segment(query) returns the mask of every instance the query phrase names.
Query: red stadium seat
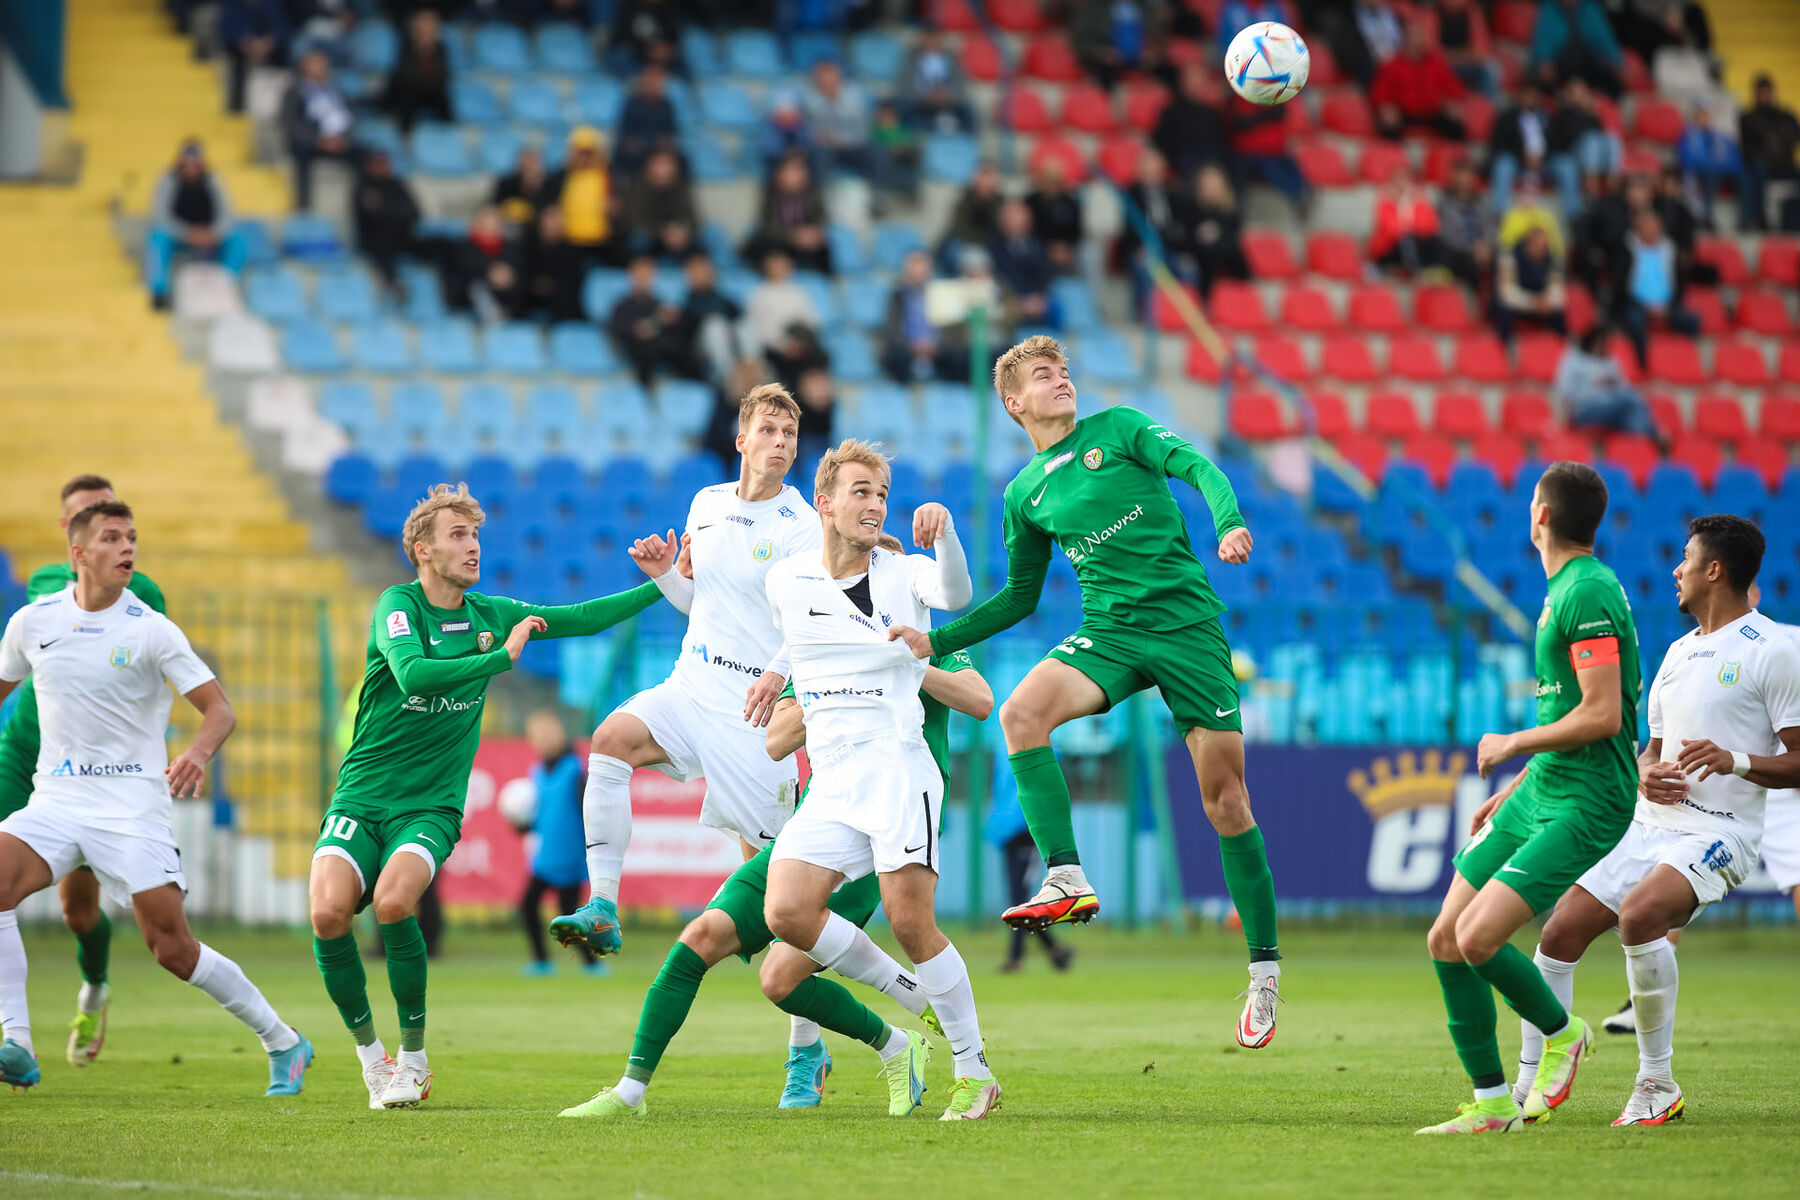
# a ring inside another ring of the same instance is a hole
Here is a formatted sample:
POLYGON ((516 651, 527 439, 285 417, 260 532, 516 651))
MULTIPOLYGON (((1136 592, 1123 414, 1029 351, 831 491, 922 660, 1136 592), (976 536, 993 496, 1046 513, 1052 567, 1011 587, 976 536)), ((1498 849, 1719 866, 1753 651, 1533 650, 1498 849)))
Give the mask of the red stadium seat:
POLYGON ((1047 106, 1039 90, 1026 86, 1012 88, 1010 94, 1003 94, 996 104, 995 119, 1003 125, 1009 124, 1015 132, 1033 134, 1051 130, 1053 123, 1047 106))
POLYGON ((1536 459, 1543 462, 1568 461, 1591 462, 1595 456, 1592 439, 1586 434, 1574 431, 1558 430, 1536 440, 1536 459))
POLYGON ((1625 131, 1622 114, 1618 103, 1609 97, 1594 96, 1595 110, 1603 130, 1623 138, 1625 131))
POLYGON ((1469 94, 1461 102, 1466 135, 1466 142, 1451 143, 1458 146, 1487 144, 1497 116, 1496 107, 1492 101, 1481 95, 1469 94))
POLYGON ((1760 413, 1759 428, 1764 438, 1782 441, 1800 441, 1800 396, 1792 393, 1768 394, 1763 400, 1760 413))
POLYGON ((1692 469, 1704 487, 1711 488, 1725 459, 1719 443, 1703 437, 1694 437, 1677 441, 1669 458, 1692 469))
POLYGON ((1190 340, 1184 369, 1189 377, 1204 383, 1217 384, 1221 378, 1220 366, 1205 349, 1198 340, 1190 340))
POLYGON ((1704 235, 1696 239, 1694 255, 1696 261, 1716 267, 1722 285, 1735 286, 1748 282, 1750 275, 1737 240, 1721 236, 1704 235))
POLYGON ((1708 439, 1731 442, 1740 442, 1751 437, 1742 402, 1728 394, 1715 394, 1698 399, 1695 407, 1694 433, 1708 439))
POLYGON ((1535 0, 1500 0, 1494 7, 1491 18, 1491 30, 1494 38, 1511 42, 1529 44, 1537 17, 1535 0))
POLYGON ((1419 382, 1435 382, 1445 378, 1445 369, 1434 338, 1415 334, 1403 334, 1393 338, 1390 345, 1389 364, 1390 372, 1399 378, 1419 382))
POLYGON ((1516 439, 1504 434, 1491 434, 1479 440, 1472 449, 1473 458, 1492 467, 1504 486, 1511 487, 1519 469, 1525 458, 1524 448, 1516 439))
MULTIPOLYGON (((1159 287, 1152 292, 1152 320, 1158 330, 1164 332, 1187 332, 1188 326, 1180 312, 1159 287)), ((1200 304, 1197 290, 1192 285, 1182 285, 1182 290, 1198 308, 1200 304)))
POLYGON ((1621 73, 1624 84, 1628 91, 1634 93, 1650 93, 1654 91, 1654 85, 1651 74, 1642 57, 1635 50, 1627 49, 1622 52, 1621 73))
POLYGON ((1086 83, 1071 86, 1065 90, 1061 111, 1061 122, 1070 129, 1102 135, 1112 134, 1119 126, 1113 109, 1111 96, 1097 85, 1086 83))
POLYGON ((1657 382, 1696 385, 1708 381, 1695 340, 1674 333, 1659 332, 1651 334, 1647 367, 1648 377, 1657 382))
POLYGON ((1384 477, 1388 458, 1388 447, 1382 439, 1368 434, 1350 433, 1335 440, 1334 447, 1372 481, 1379 484, 1384 477))
POLYGON ((1410 171, 1409 157, 1404 146, 1384 141, 1369 141, 1362 146, 1359 167, 1359 178, 1366 182, 1381 185, 1410 171))
POLYGON ((1348 318, 1351 325, 1361 329, 1380 332, 1397 332, 1408 328, 1409 324, 1401 310, 1397 294, 1384 284, 1366 284, 1352 289, 1348 305, 1348 318))
POLYGON ((1353 138, 1373 138, 1376 131, 1368 102, 1360 92, 1334 94, 1326 99, 1321 108, 1321 124, 1326 130, 1353 138))
POLYGON ((1787 301, 1782 293, 1773 289, 1740 290, 1738 297, 1737 324, 1742 329, 1767 336, 1786 337, 1795 330, 1787 301))
MULTIPOLYGON (((1640 368, 1635 352, 1623 334, 1615 334, 1610 338, 1609 353, 1627 380, 1634 383, 1642 382, 1645 374, 1640 368)), ((1660 382, 1670 382, 1665 379, 1660 382)))
POLYGON ((1780 381, 1787 383, 1800 383, 1800 341, 1788 341, 1782 345, 1779 356, 1777 375, 1780 381))
POLYGON ((1565 343, 1554 335, 1546 332, 1536 331, 1523 334, 1517 342, 1518 370, 1520 377, 1528 381, 1548 383, 1553 381, 1557 367, 1565 350, 1565 343))
POLYGON ((1659 173, 1663 164, 1663 154, 1660 148, 1651 143, 1639 142, 1627 145, 1623 160, 1624 171, 1628 176, 1633 175, 1653 176, 1659 173))
POLYGON ((1101 143, 1097 155, 1097 164, 1101 172, 1115 184, 1121 187, 1127 186, 1136 180, 1145 146, 1137 134, 1129 134, 1109 138, 1101 143))
POLYGON ((1231 431, 1239 437, 1249 440, 1267 440, 1285 437, 1291 432, 1292 426, 1279 399, 1271 392, 1255 389, 1237 389, 1232 393, 1230 421, 1231 431))
POLYGON ((1289 102, 1283 105, 1284 129, 1289 137, 1300 137, 1315 131, 1310 110, 1306 104, 1289 102))
POLYGON ((1687 423, 1681 406, 1675 398, 1664 392, 1650 392, 1647 396, 1647 403, 1655 424, 1664 437, 1672 439, 1685 432, 1687 423))
POLYGON ((1293 146, 1292 153, 1308 182, 1316 187, 1341 187, 1350 185, 1353 181, 1349 167, 1342 153, 1336 145, 1321 141, 1310 141, 1293 146))
POLYGON ((1662 100, 1641 98, 1636 101, 1631 130, 1633 136, 1661 143, 1666 146, 1673 146, 1678 142, 1683 131, 1684 122, 1680 109, 1675 105, 1662 100))
POLYGON ((1374 381, 1380 376, 1366 338, 1336 334, 1325 339, 1321 357, 1321 374, 1341 381, 1366 383, 1374 381))
POLYGON ((1015 33, 1036 33, 1046 28, 1047 23, 1043 14, 1043 9, 1038 0, 988 0, 987 9, 994 24, 1002 30, 1015 33))
POLYGON ((1625 434, 1615 434, 1606 439, 1603 455, 1604 460, 1612 463, 1624 470, 1640 490, 1644 487, 1650 473, 1661 461, 1661 452, 1654 441, 1641 435, 1625 434))
POLYGON ((1035 36, 1028 42, 1021 63, 1024 73, 1031 77, 1051 82, 1070 83, 1083 79, 1083 70, 1066 37, 1059 33, 1035 36))
POLYGON ((972 32, 980 29, 980 21, 968 0, 931 0, 929 10, 937 27, 950 32, 972 32))
POLYGON ((1570 283, 1566 290, 1565 319, 1570 330, 1578 333, 1586 331, 1594 325, 1597 314, 1597 306, 1591 293, 1585 285, 1578 283, 1570 283))
POLYGON ((1556 427, 1554 413, 1547 397, 1539 391, 1519 390, 1507 393, 1502 402, 1500 427, 1507 434, 1524 439, 1540 439, 1549 435, 1556 427))
POLYGON ((1282 295, 1280 318, 1282 324, 1292 329, 1309 332, 1326 332, 1337 329, 1341 326, 1328 294, 1320 289, 1296 285, 1285 290, 1282 295))
POLYGON ((1443 488, 1458 457, 1455 445, 1444 437, 1431 433, 1424 433, 1406 440, 1402 456, 1424 468, 1436 488, 1443 488))
POLYGON ((1694 287, 1687 290, 1682 297, 1682 305, 1700 318, 1702 333, 1706 335, 1717 335, 1727 331, 1729 324, 1723 300, 1719 292, 1711 288, 1694 287))
POLYGON ((1412 394, 1399 391, 1379 391, 1368 396, 1365 417, 1365 428, 1370 434, 1390 438, 1409 438, 1422 432, 1412 394))
POLYGON ((1257 331, 1269 329, 1271 322, 1260 290, 1252 283, 1224 280, 1215 285, 1208 299, 1206 309, 1213 324, 1222 330, 1241 331, 1257 331))
POLYGON ((1315 232, 1309 236, 1307 243, 1307 264, 1310 271, 1333 279, 1352 280, 1361 278, 1363 261, 1357 243, 1349 234, 1338 232, 1315 232))
POLYGON ((1791 288, 1800 287, 1800 240, 1788 238, 1764 238, 1759 254, 1758 273, 1763 280, 1791 288))
POLYGON ((1439 434, 1454 439, 1475 441, 1485 437, 1490 431, 1486 410, 1480 397, 1473 392, 1441 392, 1434 399, 1432 429, 1439 434))
POLYGON ((1717 341, 1714 346, 1714 376, 1723 381, 1748 387, 1760 387, 1772 382, 1766 357, 1758 340, 1750 339, 1742 341, 1717 341))
POLYGON ((986 37, 969 36, 963 39, 961 58, 963 68, 970 78, 979 82, 998 82, 1002 73, 1002 61, 998 47, 986 37))
POLYGON ((1434 140, 1427 147, 1423 174, 1428 182, 1440 187, 1448 185, 1452 168, 1458 163, 1470 159, 1469 147, 1465 144, 1434 140))
POLYGON ((1040 137, 1032 148, 1029 160, 1033 168, 1048 158, 1057 158, 1062 162, 1066 179, 1077 184, 1087 177, 1086 160, 1081 150, 1076 145, 1053 134, 1040 137))
MULTIPOLYGON (((1310 61, 1308 85, 1312 87, 1330 86, 1344 82, 1344 77, 1339 68, 1329 44, 1321 38, 1314 38, 1309 41, 1308 52, 1310 61)), ((1211 23, 1216 26, 1216 20, 1211 23)))
POLYGON ((1768 487, 1773 491, 1781 487, 1782 480, 1791 463, 1788 445, 1764 439, 1758 439, 1738 446, 1736 461, 1760 473, 1768 487))
POLYGON ((1191 65, 1211 65, 1212 43, 1192 38, 1172 37, 1167 40, 1166 51, 1169 64, 1178 70, 1191 65))
POLYGON ((1474 329, 1475 323, 1466 294, 1461 287, 1444 285, 1427 285, 1417 288, 1414 297, 1414 317, 1417 324, 1423 328, 1446 332, 1459 333, 1474 329))
POLYGON ((1255 358, 1268 370, 1279 378, 1292 382, 1310 379, 1313 375, 1312 369, 1300 345, 1292 339, 1279 335, 1269 334, 1257 338, 1254 347, 1255 358))
POLYGON ((1246 230, 1242 236, 1242 246, 1253 278, 1264 280, 1284 280, 1297 278, 1301 273, 1301 266, 1294 256, 1291 243, 1285 235, 1272 232, 1246 230))
POLYGON ((1494 334, 1486 332, 1465 334, 1457 341, 1452 374, 1462 379, 1480 383, 1502 384, 1512 381, 1515 373, 1507 358, 1504 346, 1494 334))
POLYGON ((1354 429, 1347 407, 1341 395, 1332 391, 1313 390, 1307 393, 1307 399, 1312 411, 1312 422, 1311 431, 1320 437, 1330 440, 1341 438, 1352 433, 1354 429))
POLYGON ((1123 91, 1125 123, 1130 127, 1144 133, 1150 133, 1156 128, 1162 112, 1171 99, 1169 90, 1161 85, 1141 83, 1127 86, 1123 91))

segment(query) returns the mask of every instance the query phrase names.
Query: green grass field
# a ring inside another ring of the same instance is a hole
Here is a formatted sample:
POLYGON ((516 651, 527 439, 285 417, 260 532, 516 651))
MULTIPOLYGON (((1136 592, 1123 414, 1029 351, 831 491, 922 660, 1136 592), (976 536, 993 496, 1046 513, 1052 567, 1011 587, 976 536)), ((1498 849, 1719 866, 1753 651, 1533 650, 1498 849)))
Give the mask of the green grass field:
MULTIPOLYGON (((1792 1087, 1800 1057, 1800 942, 1793 930, 1700 929, 1685 947, 1676 1072, 1689 1097, 1689 1118, 1661 1129, 1612 1130, 1636 1068, 1632 1039, 1608 1037, 1555 1118, 1518 1136, 1425 1140, 1411 1134, 1467 1098, 1419 931, 1337 929, 1290 936, 1281 1031, 1267 1051, 1240 1051, 1230 1037, 1244 976, 1240 942, 1225 933, 1132 935, 1100 927, 1073 932, 1082 954, 1070 976, 1054 976, 1040 954, 1017 976, 997 973, 1001 936, 962 934, 1006 1106, 986 1123, 938 1124, 950 1063, 940 1047, 924 1109, 905 1120, 889 1119, 872 1051, 828 1036, 838 1064, 820 1110, 777 1112, 787 1019, 759 997, 752 971, 733 961, 715 971, 650 1090, 648 1118, 616 1126, 558 1121, 554 1113, 618 1078, 643 993, 672 934, 635 932, 611 978, 521 979, 522 937, 458 932, 432 971, 429 1048, 438 1078, 432 1099, 416 1111, 369 1112, 352 1050, 298 934, 212 934, 320 1048, 302 1097, 265 1101, 266 1064, 253 1038, 201 995, 163 974, 124 936, 114 949, 116 1005, 103 1059, 81 1072, 63 1062, 61 1028, 74 1007, 73 945, 60 930, 27 936, 44 1083, 32 1093, 0 1093, 0 1197, 107 1197, 126 1190, 193 1196, 411 1198, 603 1196, 1038 1195, 1066 1198, 1255 1194, 1283 1196, 1792 1196, 1800 1185, 1800 1095, 1792 1087)), ((1596 1019, 1621 1002, 1623 970, 1616 946, 1599 943, 1578 976, 1578 1010, 1596 1019)), ((391 1039, 396 1022, 378 963, 370 975, 381 1031, 391 1039)), ((1505 1017, 1502 1049, 1516 1049, 1516 1021, 1505 1017)))

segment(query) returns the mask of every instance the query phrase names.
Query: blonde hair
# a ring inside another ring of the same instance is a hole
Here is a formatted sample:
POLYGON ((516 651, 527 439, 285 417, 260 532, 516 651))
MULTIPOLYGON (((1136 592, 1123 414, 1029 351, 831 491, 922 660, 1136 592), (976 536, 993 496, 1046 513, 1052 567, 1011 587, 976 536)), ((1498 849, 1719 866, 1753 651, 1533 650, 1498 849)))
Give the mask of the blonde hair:
MULTIPOLYGON (((993 375, 993 383, 996 391, 1004 403, 1006 397, 1017 393, 1024 381, 1023 376, 1028 363, 1039 360, 1048 360, 1067 363, 1067 356, 1059 341, 1047 335, 1034 335, 1017 344, 1005 352, 996 362, 993 375)), ((1008 414, 1017 423, 1022 424, 1019 417, 1008 409, 1008 414)))
POLYGON ((801 417, 800 406, 787 389, 778 383, 767 383, 752 388, 740 401, 738 422, 740 433, 747 433, 756 416, 765 410, 770 410, 789 417, 798 423, 801 417))
POLYGON ((833 494, 843 467, 852 464, 864 465, 878 470, 884 481, 891 480, 889 456, 883 453, 880 443, 846 438, 837 446, 827 451, 818 465, 815 481, 815 496, 833 494))
POLYGON ((877 545, 882 549, 895 553, 904 553, 904 547, 898 538, 891 534, 883 532, 878 539, 877 545))
POLYGON ((427 496, 415 505, 404 524, 402 534, 403 551, 415 568, 420 564, 414 548, 418 542, 429 540, 433 534, 435 517, 439 511, 448 510, 471 521, 478 527, 485 522, 485 513, 469 491, 466 483, 459 483, 453 487, 447 483, 434 485, 427 496))

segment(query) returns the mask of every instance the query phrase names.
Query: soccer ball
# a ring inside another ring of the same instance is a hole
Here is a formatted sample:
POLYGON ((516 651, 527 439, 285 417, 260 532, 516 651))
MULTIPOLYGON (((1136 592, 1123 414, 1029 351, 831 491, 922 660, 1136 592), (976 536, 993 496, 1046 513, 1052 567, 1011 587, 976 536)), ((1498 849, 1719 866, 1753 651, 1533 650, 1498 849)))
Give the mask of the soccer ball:
POLYGON ((530 831, 534 826, 538 799, 533 781, 525 776, 510 781, 501 788, 497 800, 497 806, 501 814, 513 828, 522 833, 530 831))
POLYGON ((1225 58, 1224 69, 1229 84, 1240 97, 1259 105, 1276 105, 1290 100, 1302 91, 1308 79, 1310 63, 1307 47, 1296 31, 1280 22, 1259 22, 1244 28, 1231 42, 1225 58))

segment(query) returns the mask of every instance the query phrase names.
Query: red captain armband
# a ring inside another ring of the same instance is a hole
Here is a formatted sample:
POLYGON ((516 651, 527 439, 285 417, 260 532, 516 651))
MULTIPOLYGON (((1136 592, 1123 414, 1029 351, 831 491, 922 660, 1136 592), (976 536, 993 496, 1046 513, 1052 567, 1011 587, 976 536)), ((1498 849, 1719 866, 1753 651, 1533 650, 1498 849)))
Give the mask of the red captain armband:
POLYGON ((1570 645, 1570 657, 1572 668, 1577 671, 1602 665, 1620 665, 1620 653, 1618 639, 1614 635, 1577 641, 1570 645))

